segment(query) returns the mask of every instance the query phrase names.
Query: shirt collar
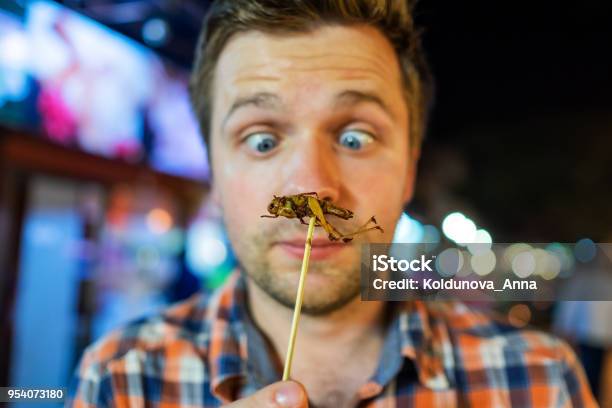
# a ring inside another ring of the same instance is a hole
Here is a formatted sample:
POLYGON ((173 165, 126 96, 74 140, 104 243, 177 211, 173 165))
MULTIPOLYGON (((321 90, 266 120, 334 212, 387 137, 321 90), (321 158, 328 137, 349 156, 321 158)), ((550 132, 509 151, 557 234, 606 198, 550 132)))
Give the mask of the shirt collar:
MULTIPOLYGON (((209 328, 207 355, 210 372, 210 384, 212 393, 224 403, 228 403, 234 400, 245 381, 247 372, 247 334, 244 326, 246 309, 246 283, 241 271, 235 271, 223 286, 213 294, 209 302, 207 317, 209 328)), ((434 390, 449 389, 450 383, 446 370, 453 367, 453 353, 447 329, 441 320, 431 313, 430 306, 421 301, 404 302, 399 305, 396 323, 399 327, 399 339, 401 355, 411 360, 415 367, 419 381, 424 386, 434 390)), ((379 391, 388 379, 381 377, 379 370, 367 385, 372 392, 379 391)), ((396 344, 397 339, 386 339, 385 346, 396 344)))

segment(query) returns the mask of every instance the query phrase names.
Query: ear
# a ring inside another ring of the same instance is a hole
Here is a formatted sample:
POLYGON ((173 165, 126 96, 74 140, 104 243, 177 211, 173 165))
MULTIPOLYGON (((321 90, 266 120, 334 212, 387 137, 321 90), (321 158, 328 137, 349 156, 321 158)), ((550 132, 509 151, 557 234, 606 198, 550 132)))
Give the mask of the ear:
POLYGON ((411 148, 409 155, 409 162, 407 168, 406 180, 405 181, 403 197, 402 197, 404 205, 406 205, 411 201, 413 197, 416 179, 417 167, 420 156, 420 148, 411 148))

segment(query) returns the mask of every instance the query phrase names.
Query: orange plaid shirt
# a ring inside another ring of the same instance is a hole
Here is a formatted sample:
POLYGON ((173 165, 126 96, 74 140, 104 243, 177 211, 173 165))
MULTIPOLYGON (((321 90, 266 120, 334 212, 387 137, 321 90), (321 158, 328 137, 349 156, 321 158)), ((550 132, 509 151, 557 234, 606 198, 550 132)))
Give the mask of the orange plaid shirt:
MULTIPOLYGON (((396 320, 399 351, 393 365, 397 367, 391 374, 387 368, 389 361, 382 361, 378 370, 359 390, 360 406, 365 407, 597 407, 582 368, 569 346, 554 337, 532 330, 519 330, 494 320, 459 303, 433 303, 412 302, 399 304, 396 320)), ((243 276, 236 272, 221 289, 210 295, 199 294, 168 309, 162 314, 141 319, 111 334, 90 346, 85 352, 70 388, 67 406, 84 407, 103 406, 126 407, 218 407, 253 391, 248 389, 249 381, 247 336, 244 327, 246 309, 244 303, 246 287, 243 276)))

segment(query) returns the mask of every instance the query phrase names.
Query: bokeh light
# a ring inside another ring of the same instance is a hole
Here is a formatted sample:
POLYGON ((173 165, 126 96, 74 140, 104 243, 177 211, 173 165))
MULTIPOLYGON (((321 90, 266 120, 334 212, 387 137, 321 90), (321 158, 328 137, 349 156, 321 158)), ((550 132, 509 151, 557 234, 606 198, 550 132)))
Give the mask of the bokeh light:
POLYGON ((471 275, 473 271, 471 267, 471 254, 466 250, 460 250, 461 255, 463 260, 461 267, 457 273, 456 274, 457 277, 467 277, 471 275))
POLYGON ((484 229, 478 229, 475 234, 472 242, 467 245, 468 250, 473 254, 483 253, 489 251, 492 246, 492 238, 489 232, 484 229))
POLYGON ((426 244, 425 246, 428 251, 432 251, 437 247, 441 240, 440 231, 435 226, 431 225, 425 225, 423 228, 423 235, 422 242, 426 244))
POLYGON ((148 213, 146 219, 147 226, 153 233, 158 234, 163 234, 170 230, 171 226, 172 228, 173 220, 171 214, 167 210, 160 208, 155 208, 148 213))
POLYGON ((530 308, 524 304, 516 304, 511 307, 508 312, 508 319, 509 323, 518 328, 524 327, 530 322, 532 315, 530 308))
POLYGON ((228 251, 224 239, 223 231, 220 226, 213 222, 209 221, 203 221, 194 224, 188 233, 186 247, 187 257, 187 261, 189 265, 195 272, 205 276, 224 263, 228 256, 228 251))
POLYGON ((442 223, 442 230, 446 237, 460 245, 464 245, 473 241, 476 234, 476 226, 474 222, 460 212, 453 212, 445 217, 442 223))
POLYGON ((531 275, 535 272, 536 265, 536 261, 532 251, 529 250, 527 251, 520 252, 513 257, 512 262, 512 270, 517 276, 521 278, 525 278, 531 275))
POLYGON ((156 47, 164 44, 168 41, 169 33, 170 29, 167 22, 162 19, 158 18, 151 18, 143 24, 142 31, 142 35, 143 39, 148 45, 156 47))
POLYGON ((396 227, 394 235, 393 242, 400 243, 416 243, 423 242, 424 232, 424 228, 422 224, 418 221, 411 217, 406 213, 402 213, 396 227))
POLYGON ((578 240, 574 248, 574 254, 576 259, 581 262, 586 263, 592 261, 595 257, 597 250, 595 243, 591 239, 587 238, 583 238, 583 239, 578 240))
POLYGON ((561 270, 559 274, 560 277, 568 277, 573 269, 574 265, 574 260, 572 252, 566 245, 556 242, 555 242, 548 245, 545 249, 558 260, 560 264, 561 270))
POLYGON ((446 277, 450 277, 455 275, 460 270, 461 270, 464 264, 464 257, 461 251, 455 248, 448 248, 437 255, 436 260, 436 269, 441 276, 446 277))
POLYGON ((487 275, 493 271, 495 267, 496 263, 496 257, 493 251, 490 250, 486 251, 480 251, 477 253, 472 255, 470 262, 472 268, 475 273, 481 276, 487 275))
POLYGON ((504 269, 512 271, 512 263, 515 256, 521 252, 531 250, 532 248, 531 246, 525 243, 517 243, 510 245, 504 250, 502 258, 504 264, 503 265, 504 269))
POLYGON ((534 274, 541 276, 544 280, 551 280, 555 278, 559 275, 561 268, 561 264, 558 258, 551 253, 543 249, 538 248, 531 251, 535 259, 536 263, 534 274))

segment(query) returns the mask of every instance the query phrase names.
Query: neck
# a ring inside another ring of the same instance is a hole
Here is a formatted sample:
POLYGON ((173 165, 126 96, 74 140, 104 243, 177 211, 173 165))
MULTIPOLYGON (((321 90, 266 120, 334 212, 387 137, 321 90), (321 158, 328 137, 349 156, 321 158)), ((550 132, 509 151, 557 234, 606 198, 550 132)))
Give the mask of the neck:
MULTIPOLYGON (((333 353, 338 354, 338 350, 342 350, 348 354, 362 350, 381 347, 385 328, 385 303, 373 301, 363 302, 356 297, 341 308, 324 315, 312 315, 302 314, 299 321, 298 338, 299 348, 306 353, 296 353, 294 360, 312 357, 312 353, 333 353)), ((283 358, 286 354, 293 315, 293 310, 282 305, 272 298, 248 277, 247 281, 248 293, 248 304, 253 320, 270 340, 279 356, 283 358)))

